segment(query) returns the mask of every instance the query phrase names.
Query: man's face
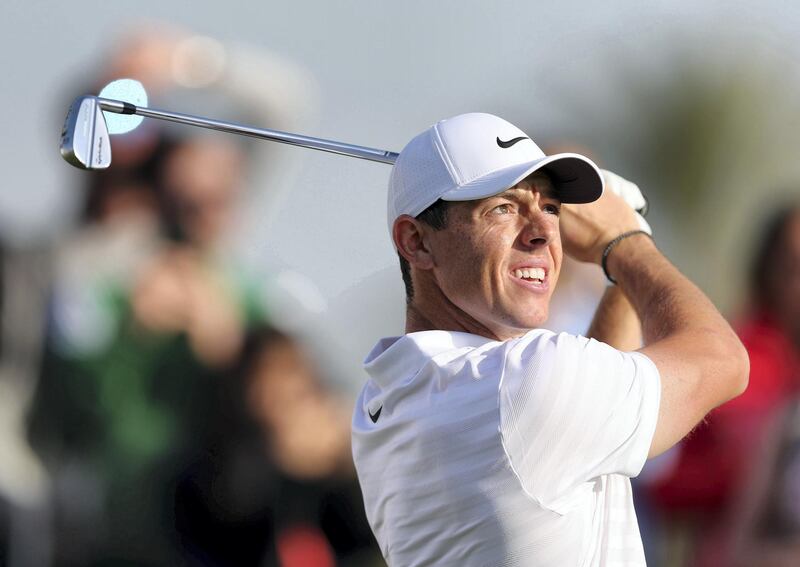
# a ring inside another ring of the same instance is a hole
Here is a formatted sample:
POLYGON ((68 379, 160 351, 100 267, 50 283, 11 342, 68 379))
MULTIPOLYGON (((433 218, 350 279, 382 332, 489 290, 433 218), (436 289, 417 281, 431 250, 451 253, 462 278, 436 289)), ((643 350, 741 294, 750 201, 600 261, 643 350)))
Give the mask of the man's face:
POLYGON ((456 308, 466 314, 499 339, 515 337, 543 324, 547 318, 549 302, 558 278, 562 261, 562 250, 559 232, 560 202, 555 198, 552 186, 546 176, 534 175, 508 190, 495 196, 481 200, 449 203, 446 229, 430 232, 430 245, 434 263, 433 275, 444 295, 456 308))

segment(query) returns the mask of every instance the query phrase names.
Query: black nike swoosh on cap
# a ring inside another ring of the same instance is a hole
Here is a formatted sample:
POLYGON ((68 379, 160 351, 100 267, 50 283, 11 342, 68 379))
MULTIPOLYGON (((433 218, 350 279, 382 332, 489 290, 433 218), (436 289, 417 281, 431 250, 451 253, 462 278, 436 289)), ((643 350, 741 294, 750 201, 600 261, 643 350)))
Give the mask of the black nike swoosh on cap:
POLYGON ((520 137, 514 138, 507 141, 502 141, 498 136, 496 140, 499 147, 504 148, 508 148, 521 141, 525 139, 531 139, 527 137, 524 136, 520 137))
POLYGON ((382 407, 383 406, 379 407, 375 414, 370 413, 368 410, 368 414, 373 423, 376 423, 382 411, 382 407))

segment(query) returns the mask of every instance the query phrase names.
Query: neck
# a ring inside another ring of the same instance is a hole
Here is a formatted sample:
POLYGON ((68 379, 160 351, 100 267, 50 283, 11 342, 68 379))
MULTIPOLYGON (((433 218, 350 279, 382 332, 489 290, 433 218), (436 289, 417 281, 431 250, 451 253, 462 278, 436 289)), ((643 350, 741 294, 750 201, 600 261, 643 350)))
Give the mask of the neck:
POLYGON ((461 309, 449 300, 437 286, 419 289, 415 288, 415 297, 407 304, 405 333, 409 333, 430 330, 442 330, 469 333, 489 338, 493 340, 503 340, 520 335, 489 328, 461 309))

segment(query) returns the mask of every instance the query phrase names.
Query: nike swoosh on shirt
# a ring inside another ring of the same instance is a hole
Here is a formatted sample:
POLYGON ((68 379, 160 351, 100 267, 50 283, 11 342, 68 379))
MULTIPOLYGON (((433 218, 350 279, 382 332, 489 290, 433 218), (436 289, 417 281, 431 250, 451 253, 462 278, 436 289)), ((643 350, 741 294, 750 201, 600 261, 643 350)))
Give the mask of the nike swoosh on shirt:
POLYGON ((380 416, 382 410, 382 406, 380 407, 379 407, 375 414, 372 414, 372 413, 368 411, 369 416, 373 422, 375 424, 380 416))
POLYGON ((531 139, 524 136, 523 137, 519 137, 511 139, 507 141, 502 141, 498 136, 496 140, 499 147, 504 148, 509 148, 520 141, 527 139, 531 139))

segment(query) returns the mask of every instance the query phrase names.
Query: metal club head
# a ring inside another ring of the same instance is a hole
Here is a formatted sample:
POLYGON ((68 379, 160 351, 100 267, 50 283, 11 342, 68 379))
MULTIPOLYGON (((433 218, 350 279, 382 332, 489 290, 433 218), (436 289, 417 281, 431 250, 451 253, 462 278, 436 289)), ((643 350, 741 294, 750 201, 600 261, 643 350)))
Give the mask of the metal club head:
POLYGON ((80 96, 73 102, 67 115, 61 135, 60 149, 62 157, 74 166, 84 169, 107 169, 111 162, 111 143, 105 119, 97 98, 93 96, 80 96))

